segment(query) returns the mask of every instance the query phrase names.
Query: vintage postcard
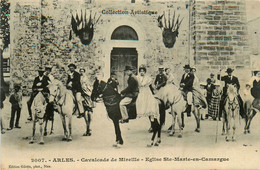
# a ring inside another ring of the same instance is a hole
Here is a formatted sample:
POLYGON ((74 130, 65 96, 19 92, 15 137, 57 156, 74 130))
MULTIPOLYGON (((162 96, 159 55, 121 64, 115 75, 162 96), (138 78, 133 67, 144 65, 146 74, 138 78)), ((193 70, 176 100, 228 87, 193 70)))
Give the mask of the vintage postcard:
POLYGON ((260 0, 254 0, 1 0, 1 120, 1 170, 12 169, 128 169, 259 169, 260 150, 260 111, 260 0))

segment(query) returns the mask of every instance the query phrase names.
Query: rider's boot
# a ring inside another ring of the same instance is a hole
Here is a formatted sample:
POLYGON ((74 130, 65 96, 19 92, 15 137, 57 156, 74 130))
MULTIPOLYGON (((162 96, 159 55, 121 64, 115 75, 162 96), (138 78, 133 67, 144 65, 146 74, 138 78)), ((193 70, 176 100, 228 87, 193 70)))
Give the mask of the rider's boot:
POLYGON ((187 117, 191 117, 191 105, 188 105, 186 110, 187 114, 187 117))

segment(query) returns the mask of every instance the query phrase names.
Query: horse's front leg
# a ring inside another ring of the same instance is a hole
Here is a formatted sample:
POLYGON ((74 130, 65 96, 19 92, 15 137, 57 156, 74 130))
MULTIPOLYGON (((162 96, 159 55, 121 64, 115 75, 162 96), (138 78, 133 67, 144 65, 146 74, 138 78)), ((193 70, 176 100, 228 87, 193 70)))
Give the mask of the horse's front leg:
POLYGON ((245 121, 244 132, 245 135, 247 132, 248 126, 248 122, 250 111, 249 113, 246 109, 245 121))
POLYGON ((72 115, 68 116, 69 121, 68 119, 68 122, 69 132, 67 140, 68 142, 71 141, 72 141, 72 115))
POLYGON ((175 127, 176 117, 177 117, 175 112, 172 111, 171 115, 172 113, 172 124, 171 129, 169 135, 169 136, 173 136, 175 133, 175 127))
POLYGON ((29 144, 33 144, 34 143, 35 133, 36 121, 34 117, 33 122, 32 135, 31 139, 29 143, 29 144))
POLYGON ((121 134, 120 125, 119 124, 119 120, 118 119, 114 119, 113 122, 115 130, 116 138, 116 143, 112 146, 114 147, 118 147, 119 145, 123 145, 123 140, 121 134))
POLYGON ((45 123, 44 132, 44 136, 47 136, 47 129, 48 119, 46 117, 45 120, 46 118, 45 123))
POLYGON ((222 131, 222 135, 225 135, 226 131, 225 133, 226 130, 226 126, 225 128, 226 124, 226 118, 224 114, 226 113, 222 112, 223 116, 222 114, 222 124, 223 122, 222 131))
POLYGON ((253 118, 256 114, 257 112, 253 109, 252 108, 248 119, 247 130, 247 132, 250 133, 250 128, 251 122, 253 118))
POLYGON ((176 109, 176 111, 174 112, 174 110, 172 107, 172 112, 175 113, 177 113, 176 114, 177 118, 177 122, 179 126, 179 133, 178 138, 182 138, 182 125, 180 121, 181 121, 180 118, 181 120, 181 115, 184 109, 180 109, 182 108, 177 106, 176 109))
POLYGON ((232 139, 232 141, 236 141, 235 132, 236 130, 238 117, 239 113, 236 114, 238 115, 234 115, 236 116, 232 119, 233 123, 232 121, 233 125, 232 130, 233 130, 232 139))
POLYGON ((197 128, 196 126, 195 132, 198 132, 199 134, 200 130, 200 112, 198 107, 195 107, 194 109, 194 113, 193 111, 196 122, 197 128))
POLYGON ((54 127, 53 129, 54 125, 53 127, 54 123, 54 117, 51 122, 52 122, 51 126, 51 130, 50 135, 53 134, 54 134, 54 127))
POLYGON ((41 119, 39 120, 40 130, 40 140, 39 144, 43 144, 42 145, 44 144, 43 135, 43 119, 41 119))
POLYGON ((68 134, 66 126, 66 122, 65 115, 62 115, 62 113, 60 113, 60 117, 62 122, 62 124, 64 131, 64 137, 61 139, 64 141, 68 140, 67 139, 68 134))
POLYGON ((229 141, 230 139, 230 135, 231 123, 231 119, 232 119, 230 115, 227 115, 226 129, 227 132, 226 137, 226 141, 229 141))

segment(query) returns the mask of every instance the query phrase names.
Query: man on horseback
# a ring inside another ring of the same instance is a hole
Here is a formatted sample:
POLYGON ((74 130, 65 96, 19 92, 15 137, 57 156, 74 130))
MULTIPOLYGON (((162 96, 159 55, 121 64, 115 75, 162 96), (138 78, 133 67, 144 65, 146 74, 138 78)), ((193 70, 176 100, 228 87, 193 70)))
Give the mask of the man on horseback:
POLYGON ((68 75, 68 79, 66 84, 67 88, 71 90, 73 94, 76 99, 79 112, 79 114, 77 118, 81 118, 84 117, 84 110, 82 102, 81 93, 82 91, 80 79, 80 74, 74 70, 77 68, 75 64, 69 64, 68 66, 70 71, 68 75))
POLYGON ((42 93, 46 99, 47 97, 48 89, 47 87, 49 83, 48 84, 49 79, 48 77, 44 75, 44 69, 41 67, 40 66, 38 70, 39 76, 37 76, 34 80, 33 86, 32 87, 32 91, 29 101, 27 103, 29 115, 29 118, 27 120, 31 121, 32 119, 32 115, 31 106, 34 99, 36 95, 40 92, 42 92, 42 93))
POLYGON ((191 116, 192 96, 192 94, 194 78, 194 75, 189 72, 191 72, 191 68, 190 65, 186 65, 183 67, 185 72, 182 77, 180 84, 180 86, 183 92, 187 94, 187 100, 188 106, 186 110, 188 118, 189 117, 191 116))
MULTIPOLYGON (((230 68, 229 67, 226 71, 227 75, 220 77, 220 73, 218 76, 218 80, 224 81, 225 82, 225 86, 223 88, 223 94, 221 98, 220 106, 220 110, 219 114, 220 113, 219 117, 223 116, 222 115, 222 111, 224 108, 224 103, 227 96, 227 92, 228 84, 231 84, 236 85, 237 90, 239 91, 240 87, 239 81, 237 77, 233 76, 232 73, 234 70, 230 68)), ((243 106, 243 102, 241 97, 238 92, 238 96, 237 96, 239 101, 240 113, 241 117, 244 118, 245 116, 243 106)))
POLYGON ((158 70, 159 72, 159 74, 157 75, 154 83, 157 90, 161 89, 160 88, 165 86, 167 81, 167 78, 165 74, 164 73, 164 69, 161 65, 158 70))
POLYGON ((136 98, 139 92, 138 83, 137 79, 133 73, 133 68, 130 66, 126 66, 125 69, 126 74, 129 76, 128 80, 128 84, 127 88, 122 91, 121 90, 121 95, 124 97, 119 104, 122 117, 121 123, 128 123, 128 114, 126 106, 131 103, 134 98, 136 98))

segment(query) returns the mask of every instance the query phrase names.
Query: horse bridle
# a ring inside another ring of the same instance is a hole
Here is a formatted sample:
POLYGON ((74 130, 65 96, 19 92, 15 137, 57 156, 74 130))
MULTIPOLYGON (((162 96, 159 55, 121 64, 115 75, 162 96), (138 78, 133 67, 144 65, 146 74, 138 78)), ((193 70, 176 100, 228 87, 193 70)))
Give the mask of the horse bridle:
POLYGON ((229 97, 227 97, 228 99, 228 109, 232 111, 232 113, 233 115, 236 108, 237 108, 238 104, 235 103, 235 100, 237 97, 234 97, 233 101, 231 101, 229 97), (235 107, 234 105, 235 104, 235 107))
POLYGON ((54 94, 51 94, 49 95, 54 97, 54 102, 57 104, 58 101, 56 99, 58 95, 59 93, 60 95, 60 88, 61 87, 57 86, 57 92, 54 96, 54 94))

